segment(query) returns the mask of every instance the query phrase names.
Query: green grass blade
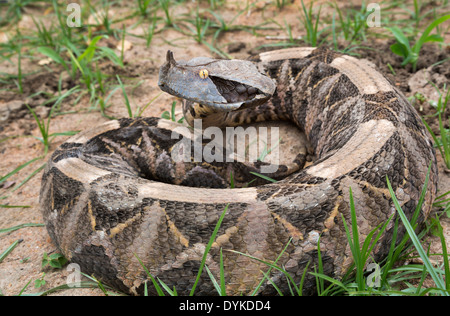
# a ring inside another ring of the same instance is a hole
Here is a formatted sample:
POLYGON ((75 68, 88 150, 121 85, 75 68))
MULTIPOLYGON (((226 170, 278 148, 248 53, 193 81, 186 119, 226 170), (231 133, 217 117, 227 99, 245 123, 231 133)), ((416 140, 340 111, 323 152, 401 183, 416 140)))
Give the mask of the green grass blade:
POLYGON ((22 242, 22 240, 20 239, 12 243, 4 252, 0 254, 0 263, 9 255, 20 242, 22 242))
POLYGON ((24 223, 26 224, 22 224, 15 226, 11 227, 2 229, 0 229, 0 233, 8 233, 22 228, 31 227, 42 227, 46 225, 39 223, 24 223))
POLYGON ((216 225, 212 235, 205 249, 196 279, 190 293, 190 296, 193 296, 195 292, 196 287, 200 279, 203 269, 205 265, 207 256, 212 245, 216 238, 216 236, 223 220, 228 210, 229 206, 229 204, 228 203, 221 215, 216 225))
POLYGON ((421 36, 412 49, 414 52, 418 54, 420 50, 423 45, 427 40, 429 37, 430 32, 440 24, 450 19, 450 15, 446 15, 442 17, 433 21, 426 29, 422 34, 421 36))
POLYGON ((446 164, 450 161, 449 158, 450 147, 449 146, 449 140, 446 135, 447 135, 447 131, 444 126, 444 124, 442 120, 442 115, 440 111, 438 114, 438 116, 439 128, 441 136, 442 145, 443 151, 443 157, 446 164))
POLYGON ((350 288, 340 281, 321 273, 314 272, 310 272, 310 274, 316 277, 324 280, 343 289, 345 293, 349 293, 351 292, 350 288))
POLYGON ((0 208, 31 208, 31 206, 27 205, 6 205, 0 204, 0 208))
POLYGON ((234 178, 233 173, 234 172, 230 171, 230 188, 233 189, 235 188, 234 178))
POLYGON ((306 276, 307 271, 311 262, 312 261, 308 261, 308 262, 305 267, 303 271, 301 279, 299 285, 299 293, 298 291, 299 296, 302 296, 303 294, 303 287, 306 276))
POLYGON ((4 176, 0 178, 0 184, 4 182, 9 178, 24 168, 36 161, 40 159, 42 159, 42 157, 37 157, 21 165, 15 169, 11 172, 4 176))
POLYGON ((361 255, 360 245, 359 240, 359 235, 357 223, 356 212, 351 188, 349 188, 350 208, 351 215, 352 233, 350 233, 348 226, 343 215, 341 214, 344 226, 349 244, 352 254, 355 265, 356 271, 356 281, 359 292, 365 290, 364 275, 364 261, 361 255))
POLYGON ((320 6, 317 14, 316 21, 314 28, 313 35, 313 47, 317 46, 318 28, 318 26, 320 18, 320 14, 322 6, 320 6))
MULTIPOLYGON (((42 292, 26 294, 20 296, 45 296, 52 293, 59 291, 66 290, 71 290, 85 288, 99 288, 99 284, 94 281, 84 281, 82 282, 65 284, 51 288, 42 292)), ((111 290, 113 290, 108 287, 104 285, 102 285, 106 292, 108 293, 105 288, 107 288, 111 290)))
POLYGON ((278 294, 278 295, 283 296, 284 296, 282 292, 278 287, 273 281, 270 277, 269 274, 261 270, 259 271, 264 275, 264 279, 267 279, 272 286, 274 287, 278 294))
POLYGON ((70 56, 72 61, 80 71, 83 77, 85 77, 86 76, 84 68, 82 66, 77 58, 76 58, 71 50, 68 50, 68 52, 70 56))
POLYGON ((99 51, 112 62, 116 65, 122 67, 123 69, 124 65, 123 62, 121 59, 121 57, 117 56, 117 54, 110 48, 105 46, 101 46, 100 48, 99 46, 99 51))
POLYGON ((143 107, 141 108, 143 109, 138 109, 139 111, 137 115, 135 116, 140 117, 141 117, 143 113, 148 107, 149 106, 163 93, 161 92, 158 94, 153 98, 143 107))
POLYGON ((148 284, 147 280, 144 282, 144 297, 148 297, 148 289, 147 282, 148 284))
POLYGON ((206 264, 205 267, 205 268, 209 277, 211 280, 217 292, 220 296, 224 296, 223 292, 222 291, 221 285, 219 285, 219 284, 214 276, 206 264))
POLYGON ((354 250, 354 258, 356 258, 355 262, 357 270, 357 281, 358 287, 361 291, 365 289, 364 274, 364 263, 361 253, 359 239, 359 234, 357 221, 356 212, 353 196, 351 188, 349 188, 350 194, 350 206, 352 222, 352 231, 354 250))
POLYGON ((147 268, 137 255, 138 254, 134 253, 135 257, 136 257, 140 264, 143 268, 147 275, 151 280, 156 290, 158 295, 161 296, 165 296, 165 295, 158 283, 155 279, 151 274, 147 268))
POLYGON ((221 247, 220 252, 220 284, 221 294, 224 296, 226 296, 226 291, 225 278, 224 267, 223 252, 221 247))
POLYGON ((227 250, 229 251, 237 254, 242 255, 262 263, 268 266, 281 272, 285 275, 287 279, 294 287, 296 293, 299 293, 299 289, 291 275, 284 269, 280 267, 273 263, 271 263, 250 255, 248 254, 233 250, 227 250))
POLYGON ((44 120, 41 121, 34 110, 27 104, 25 104, 28 109, 34 118, 37 124, 42 136, 42 141, 45 145, 45 139, 47 139, 46 130, 44 120))
POLYGON ((98 288, 103 292, 105 296, 109 296, 109 293, 106 288, 108 287, 104 285, 103 284, 100 280, 96 279, 92 274, 91 276, 81 272, 82 275, 87 278, 91 280, 95 283, 96 283, 97 287, 98 288))
POLYGON ((395 254, 397 236, 398 230, 398 218, 397 218, 394 224, 393 232, 392 235, 392 239, 388 255, 386 261, 386 263, 383 269, 383 272, 381 276, 381 285, 387 285, 387 277, 391 269, 394 264, 395 260, 393 260, 394 252, 395 254))
POLYGON ((445 274, 445 287, 447 291, 450 291, 450 270, 449 261, 446 242, 443 231, 443 228, 439 221, 439 219, 436 219, 437 231, 438 237, 440 238, 442 250, 442 255, 444 264, 445 274))
POLYGON ((275 180, 267 176, 254 172, 249 172, 252 174, 266 180, 270 182, 275 183, 278 181, 276 180, 275 180))
POLYGON ((25 184, 33 177, 38 173, 45 168, 47 164, 45 163, 42 165, 34 171, 21 182, 16 186, 13 188, 11 192, 15 192, 17 190, 25 184))
POLYGON ((117 74, 116 77, 122 90, 124 98, 125 98, 125 105, 126 105, 129 117, 132 118, 133 116, 132 110, 131 107, 127 94, 125 90, 125 88, 119 76, 117 74))
POLYGON ((31 278, 30 280, 21 290, 18 295, 19 296, 23 296, 23 292, 27 289, 32 280, 31 278))
POLYGON ((70 71, 66 63, 62 57, 54 50, 52 48, 46 47, 38 47, 37 50, 44 55, 48 57, 59 64, 61 64, 69 73, 70 71))
POLYGON ((391 51, 396 54, 403 57, 403 61, 401 65, 404 66, 409 63, 413 63, 417 60, 418 56, 412 49, 409 43, 409 41, 402 31, 402 30, 395 26, 394 27, 388 28, 387 29, 391 31, 394 35, 397 41, 397 42, 390 47, 391 51))
POLYGON ((49 137, 64 136, 73 136, 79 133, 81 131, 68 131, 64 132, 57 132, 49 134, 49 137))
MULTIPOLYGON (((279 260, 285 252, 292 241, 292 238, 290 238, 288 242, 284 248, 281 252, 276 259, 273 264, 276 265, 279 260)), ((252 296, 256 295, 259 289, 262 285, 264 282, 266 278, 265 276, 266 274, 264 274, 264 278, 262 279, 258 285, 254 290, 251 295, 252 296)), ((268 271, 266 272, 267 274, 269 276, 272 269, 272 267, 269 267, 268 271)), ((309 265, 309 261, 305 269, 304 270, 304 275, 309 265)), ((302 294, 301 289, 298 292, 299 296, 300 295, 302 294)))
POLYGON ((430 261, 419 240, 410 222, 407 218, 402 209, 397 199, 390 183, 389 179, 387 177, 387 183, 389 191, 395 207, 408 233, 410 238, 426 267, 428 272, 432 278, 440 292, 444 296, 449 296, 449 293, 445 290, 446 288, 441 277, 436 274, 435 270, 430 261))
POLYGON ((168 292, 170 296, 177 296, 177 293, 175 288, 175 286, 173 290, 166 284, 161 280, 158 278, 157 278, 162 287, 166 290, 167 294, 168 292))
POLYGON ((92 59, 94 56, 96 48, 97 49, 96 45, 99 40, 105 36, 103 35, 99 35, 92 39, 89 45, 86 49, 81 56, 78 57, 78 61, 81 62, 84 58, 89 63, 92 59))

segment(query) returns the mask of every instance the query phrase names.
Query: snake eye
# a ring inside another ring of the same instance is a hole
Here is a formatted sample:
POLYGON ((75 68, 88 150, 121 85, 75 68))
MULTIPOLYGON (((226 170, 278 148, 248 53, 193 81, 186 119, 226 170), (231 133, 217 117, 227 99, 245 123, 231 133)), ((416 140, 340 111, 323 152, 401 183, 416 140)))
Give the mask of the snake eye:
POLYGON ((207 78, 209 74, 207 69, 204 69, 200 70, 199 74, 200 78, 205 79, 207 78))

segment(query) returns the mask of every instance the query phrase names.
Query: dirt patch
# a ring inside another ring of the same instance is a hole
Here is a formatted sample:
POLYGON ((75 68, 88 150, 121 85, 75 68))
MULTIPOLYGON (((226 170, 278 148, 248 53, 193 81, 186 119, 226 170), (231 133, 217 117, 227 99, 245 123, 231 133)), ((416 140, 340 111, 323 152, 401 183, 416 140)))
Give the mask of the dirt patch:
MULTIPOLYGON (((0 89, 0 175, 5 175, 31 159, 43 155, 43 145, 37 138, 41 136, 36 123, 25 104, 33 108, 40 117, 46 119, 54 102, 50 102, 53 95, 64 94, 79 83, 54 63, 39 66, 37 62, 42 56, 32 59, 24 59, 23 64, 25 76, 23 81, 24 93, 18 95, 16 85, 13 81, 0 89)), ((161 94, 157 86, 159 66, 163 63, 168 49, 173 51, 176 59, 187 59, 197 56, 215 56, 208 47, 197 43, 193 38, 171 28, 163 29, 159 26, 150 46, 146 47, 146 40, 140 37, 148 30, 149 23, 138 24, 137 18, 124 21, 127 27, 127 39, 132 45, 130 49, 124 52, 124 69, 106 61, 99 64, 100 70, 108 75, 108 84, 116 84, 116 74, 123 78, 133 111, 150 104, 143 116, 160 116, 177 99, 166 94, 161 94)), ((363 44, 370 49, 358 49, 353 52, 375 64, 412 102, 422 116, 435 114, 433 103, 437 97, 435 89, 428 81, 434 82, 441 90, 444 85, 450 86, 450 71, 449 62, 435 64, 450 58, 449 47, 442 49, 437 45, 424 45, 417 66, 417 70, 414 74, 410 66, 401 67, 401 58, 391 53, 389 48, 393 41, 376 39, 363 44), (415 98, 416 93, 423 95, 423 99, 415 98)), ((0 291, 6 295, 16 295, 31 281, 25 293, 36 293, 66 283, 71 272, 64 268, 59 270, 41 269, 43 254, 57 252, 44 227, 29 227, 0 235, 0 254, 16 240, 22 240, 11 253, 0 265, 0 291), (43 278, 47 283, 40 288, 34 288, 34 281, 43 278)), ((0 186, 0 197, 8 196, 0 200, 0 204, 12 206, 29 206, 25 208, 0 208, 0 229, 27 223, 43 223, 39 209, 40 171, 16 191, 10 192, 34 171, 39 169, 49 156, 67 137, 57 137, 51 143, 48 155, 22 169, 0 186)), ((82 130, 92 127, 108 120, 90 100, 90 96, 82 93, 82 89, 60 103, 59 112, 64 114, 51 118, 50 133, 82 130)), ((229 5, 221 9, 225 22, 234 19, 233 25, 258 26, 268 19, 273 18, 281 25, 285 22, 292 25, 293 36, 306 35, 298 18, 298 10, 284 9, 280 11, 273 5, 259 3, 250 10, 238 15, 243 8, 229 5)), ((245 28, 223 33, 217 39, 219 48, 236 58, 243 58, 267 48, 257 48, 265 44, 274 44, 273 40, 265 36, 286 37, 286 31, 269 25, 256 30, 254 34, 245 28)), ((111 97, 105 114, 116 117, 128 117, 122 93, 119 88, 111 97)), ((446 172, 441 158, 438 153, 440 174, 439 191, 443 193, 450 191, 450 176, 446 172)), ((63 295, 104 295, 99 289, 75 289, 62 292, 63 295)), ((0 72, 16 74, 17 57, 12 57, 10 62, 0 62, 0 72)), ((193 11, 193 4, 175 7, 173 14, 177 16, 193 11)), ((25 14, 21 24, 21 28, 35 28, 30 15, 25 14)), ((427 121, 435 132, 439 134, 436 118, 428 117, 427 121)), ((115 48, 119 41, 111 37, 102 44, 115 48)), ((449 236, 450 222, 444 214, 442 224, 449 236)), ((440 241, 430 236, 434 249, 439 253, 440 241)), ((122 6, 115 9, 117 14, 125 15, 129 8, 122 6)), ((39 14, 42 9, 33 9, 32 14, 39 14)), ((212 14, 204 13, 213 19, 212 14)))
MULTIPOLYGON (((409 85, 410 78, 414 75, 411 64, 402 67, 402 57, 396 55, 390 52, 390 46, 396 42, 392 40, 386 41, 379 41, 365 45, 366 48, 353 51, 363 58, 366 58, 373 62, 381 72, 385 74, 393 83, 407 95, 412 92, 412 91, 409 85)), ((450 57, 450 50, 447 46, 444 50, 437 45, 429 44, 423 46, 418 59, 416 71, 427 68, 433 68, 429 70, 432 73, 440 74, 446 77, 447 81, 450 80, 450 71, 447 63, 436 65, 434 65, 447 59, 450 57)), ((440 87, 441 89, 444 83, 439 82, 440 87)))
MULTIPOLYGON (((437 45, 432 44, 424 45, 419 56, 416 72, 412 72, 412 66, 409 64, 403 67, 401 57, 391 53, 379 53, 382 52, 390 52, 390 47, 395 41, 383 41, 364 45, 369 48, 354 50, 361 58, 365 58, 374 63, 381 72, 397 87, 402 91, 419 113, 423 117, 437 135, 440 135, 438 121, 432 115, 436 113, 436 105, 439 98, 438 88, 445 95, 444 87, 449 87, 450 81, 450 69, 449 65, 450 53, 450 47, 441 48, 437 45)), ((450 113, 450 109, 448 107, 445 113, 447 117, 450 113)), ((447 121, 444 127, 449 128, 447 121)))

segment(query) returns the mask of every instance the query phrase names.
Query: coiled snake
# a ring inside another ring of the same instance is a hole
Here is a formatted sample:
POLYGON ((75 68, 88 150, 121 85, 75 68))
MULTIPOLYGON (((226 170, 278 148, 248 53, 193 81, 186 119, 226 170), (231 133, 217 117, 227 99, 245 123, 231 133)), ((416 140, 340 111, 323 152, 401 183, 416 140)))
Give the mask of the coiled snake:
MULTIPOLYGON (((386 183, 388 177, 405 213, 411 217, 416 206, 431 162, 430 180, 419 222, 423 221, 430 211, 437 184, 437 167, 434 149, 420 118, 401 92, 396 88, 368 62, 323 49, 293 48, 259 54, 246 61, 196 58, 186 62, 177 62, 169 51, 166 63, 161 67, 159 82, 161 89, 186 100, 183 107, 186 120, 192 124, 197 117, 203 119, 203 126, 230 126, 268 120, 289 120, 304 131, 316 157, 314 163, 277 182, 254 187, 224 188, 231 169, 245 183, 250 171, 259 171, 262 163, 174 161, 170 155, 179 138, 173 140, 174 124, 160 118, 141 118, 112 121, 76 135, 60 146, 49 161, 42 180, 40 204, 49 234, 62 253, 71 261, 79 264, 83 271, 122 291, 137 294, 142 293, 147 275, 137 258, 143 262, 151 274, 182 294, 188 294, 194 283, 206 245, 223 210, 230 205, 206 260, 206 266, 219 279, 220 252, 222 248, 227 295, 250 294, 258 285, 268 268, 264 263, 228 250, 232 249, 281 266, 299 283, 307 264, 311 269, 318 261, 317 243, 320 235, 320 248, 324 273, 334 277, 343 276, 353 261, 341 217, 350 222, 349 187, 353 192, 361 241, 375 228, 395 213, 386 183)), ((280 270, 273 269, 259 289, 258 294, 275 294, 274 283, 282 292, 289 292, 289 285, 280 270)), ((393 220, 371 254, 376 261, 386 255, 392 240, 393 220)), ((215 294, 214 286, 204 270, 195 294, 215 294)), ((315 278, 307 272, 303 287, 305 294, 314 293, 315 278)), ((285 165, 278 173, 288 173, 285 165)), ((402 237, 404 230, 400 229, 397 238, 402 237)))

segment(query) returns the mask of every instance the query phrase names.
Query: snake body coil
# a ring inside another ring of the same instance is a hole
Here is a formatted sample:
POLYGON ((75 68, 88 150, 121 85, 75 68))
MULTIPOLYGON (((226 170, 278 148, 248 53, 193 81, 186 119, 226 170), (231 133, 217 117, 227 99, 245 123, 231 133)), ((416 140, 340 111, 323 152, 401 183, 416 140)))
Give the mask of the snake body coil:
MULTIPOLYGON (((143 262, 151 274, 182 294, 188 294, 193 285, 207 244, 222 212, 230 204, 205 263, 218 280, 222 248, 227 293, 231 295, 249 294, 257 287, 268 267, 259 261, 227 250, 231 249, 284 267, 296 282, 300 281, 306 266, 317 266, 319 237, 324 273, 334 277, 343 276, 353 261, 342 219, 350 223, 349 192, 351 187, 356 206, 356 215, 361 241, 376 227, 396 215, 386 182, 388 178, 405 213, 410 218, 415 210, 431 162, 430 178, 419 222, 427 217, 436 192, 437 174, 435 151, 419 116, 403 95, 367 62, 325 50, 312 48, 295 48, 259 54, 248 61, 229 61, 199 58, 186 62, 176 62, 170 53, 160 72, 160 85, 162 89, 187 100, 184 107, 186 120, 190 122, 201 116, 206 126, 236 125, 267 120, 289 120, 305 132, 317 158, 313 164, 275 183, 254 187, 233 189, 223 188, 222 165, 173 162, 170 157, 176 139, 172 139, 173 124, 158 118, 123 119, 109 122, 74 136, 56 150, 49 161, 42 180, 40 204, 49 234, 62 253, 71 261, 79 264, 83 271, 120 290, 136 294, 142 293, 147 276, 137 257, 143 262)), ((270 272, 271 281, 265 280, 259 290, 260 294, 276 294, 272 282, 283 292, 289 292, 289 286, 284 275, 273 268, 270 272)), ((391 221, 371 255, 377 262, 389 252, 395 219, 391 221)), ((204 270, 195 294, 215 294, 214 286, 204 270)), ((306 274, 303 294, 313 294, 315 285, 314 276, 306 274)), ((396 237, 401 238, 405 231, 401 226, 396 237)))

